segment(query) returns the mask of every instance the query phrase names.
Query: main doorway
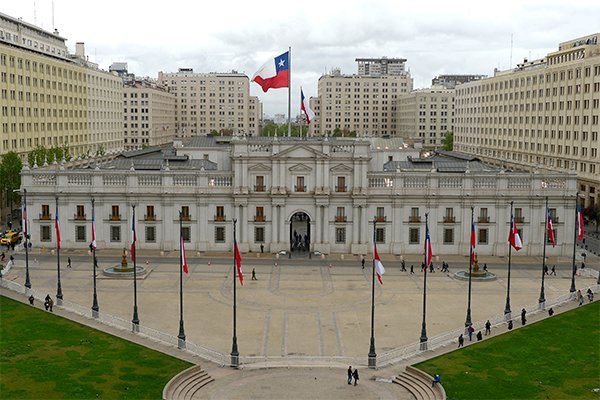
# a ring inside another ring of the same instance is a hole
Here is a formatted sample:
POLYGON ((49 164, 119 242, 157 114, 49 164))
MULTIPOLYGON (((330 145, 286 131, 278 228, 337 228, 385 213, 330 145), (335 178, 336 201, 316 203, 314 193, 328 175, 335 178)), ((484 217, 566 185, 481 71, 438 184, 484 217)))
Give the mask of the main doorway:
POLYGON ((305 253, 310 252, 310 217, 304 212, 295 212, 290 219, 290 252, 305 253))

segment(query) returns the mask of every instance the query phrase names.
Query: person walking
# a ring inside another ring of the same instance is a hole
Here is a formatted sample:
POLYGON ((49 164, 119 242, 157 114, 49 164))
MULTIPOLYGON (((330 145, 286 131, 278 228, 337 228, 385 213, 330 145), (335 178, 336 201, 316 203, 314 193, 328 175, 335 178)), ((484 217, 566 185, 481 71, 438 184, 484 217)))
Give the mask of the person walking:
POLYGON ((352 384, 353 374, 352 368, 350 365, 347 371, 347 381, 348 385, 350 385, 352 384))
POLYGON ((53 312, 53 302, 52 298, 49 298, 48 302, 49 306, 49 311, 52 312, 53 312))
POLYGON ((70 268, 72 267, 71 263, 71 259, 72 258, 68 257, 67 267, 70 268))
POLYGON ((591 301, 592 303, 594 295, 592 291, 591 292, 591 288, 588 288, 587 292, 587 296, 590 303, 591 301))
POLYGON ((252 270, 252 278, 250 279, 254 280, 257 280, 255 269, 254 267, 252 270))
POLYGON ((401 271, 407 272, 405 271, 407 271, 405 266, 405 262, 406 261, 402 260, 401 265, 401 271))
POLYGON ((486 273, 488 271, 487 266, 487 265, 488 264, 484 263, 483 269, 486 273))
POLYGON ((359 379, 359 375, 358 370, 359 369, 355 368, 353 374, 354 382, 354 386, 356 386, 359 379))
POLYGON ((459 348, 464 346, 464 339, 463 334, 460 334, 458 338, 458 346, 459 348))
POLYGON ((410 270, 410 274, 414 274, 414 267, 411 263, 410 270))
POLYGON ((491 324, 489 320, 487 320, 487 322, 485 324, 485 334, 486 336, 491 334, 491 324))
POLYGON ((469 338, 469 341, 472 341, 472 336, 474 332, 474 327, 473 329, 472 325, 468 327, 467 330, 469 338))
POLYGON ((508 330, 512 330, 513 328, 513 321, 511 320, 509 320, 508 325, 508 330))
POLYGON ((556 277, 556 269, 554 264, 553 267, 552 267, 550 275, 555 275, 556 277))
POLYGON ((31 294, 28 299, 30 303, 30 305, 32 305, 33 307, 34 303, 34 298, 33 294, 31 294))
POLYGON ((583 298, 580 288, 577 292, 577 300, 580 306, 581 305, 583 304, 583 298))
POLYGON ((481 341, 483 337, 482 333, 480 332, 482 331, 478 331, 477 336, 476 334, 477 341, 481 341))
POLYGON ((365 258, 364 256, 365 255, 361 256, 361 264, 363 270, 365 267, 365 258))
POLYGON ((553 316, 554 312, 553 308, 550 308, 548 311, 549 316, 553 316))
POLYGON ((261 253, 264 253, 264 244, 262 244, 261 243, 260 248, 261 253))
POLYGON ((521 312, 521 319, 522 325, 525 325, 526 323, 526 310, 523 308, 521 312))
POLYGON ((547 265, 544 265, 544 274, 549 275, 548 269, 547 265))
POLYGON ((421 271, 422 273, 425 269, 426 268, 425 263, 422 263, 421 266, 421 271))

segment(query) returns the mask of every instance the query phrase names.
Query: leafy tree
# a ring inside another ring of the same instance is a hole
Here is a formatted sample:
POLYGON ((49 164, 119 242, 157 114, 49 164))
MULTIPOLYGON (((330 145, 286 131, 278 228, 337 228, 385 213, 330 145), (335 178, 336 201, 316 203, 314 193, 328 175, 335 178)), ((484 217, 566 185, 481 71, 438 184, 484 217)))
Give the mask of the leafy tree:
POLYGON ((98 148, 96 152, 96 156, 99 157, 104 156, 106 152, 103 144, 101 144, 98 148))
POLYGON ((445 135, 442 144, 442 149, 446 151, 452 151, 453 149, 453 133, 452 131, 448 131, 445 135))
POLYGON ((64 157, 66 161, 70 161, 72 157, 71 156, 69 149, 67 145, 61 146, 55 146, 49 149, 41 146, 37 147, 28 154, 28 162, 30 166, 33 166, 35 162, 39 166, 43 165, 45 160, 49 163, 55 160, 60 162, 64 157))
POLYGON ((19 194, 12 191, 20 188, 21 184, 21 178, 20 174, 23 166, 23 164, 19 156, 15 152, 11 151, 3 155, 0 164, 0 185, 4 193, 6 193, 7 201, 12 202, 17 202, 19 198, 19 194))

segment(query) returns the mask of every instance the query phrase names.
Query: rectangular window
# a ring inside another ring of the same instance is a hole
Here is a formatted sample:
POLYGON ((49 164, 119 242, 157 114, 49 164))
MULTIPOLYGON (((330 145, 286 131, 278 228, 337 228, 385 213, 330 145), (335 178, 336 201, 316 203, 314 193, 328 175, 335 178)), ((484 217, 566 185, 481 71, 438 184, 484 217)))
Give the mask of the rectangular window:
POLYGON ((215 227, 215 243, 224 243, 225 241, 225 227, 215 227))
POLYGON ((216 206, 216 210, 215 221, 225 221, 224 206, 216 206))
POLYGON ((264 236, 265 228, 263 227, 255 227, 254 234, 255 239, 255 243, 264 243, 265 241, 265 234, 264 236))
POLYGON ((43 220, 50 220, 51 218, 49 209, 49 205, 42 205, 42 212, 40 216, 40 219, 43 220))
POLYGON ((420 228, 409 228, 409 243, 412 244, 419 244, 420 242, 420 228))
POLYGON ((338 175, 337 180, 336 192, 346 192, 346 188, 345 177, 343 176, 339 176, 338 175))
POLYGON ((145 218, 144 216, 145 221, 154 221, 156 220, 156 216, 154 213, 154 206, 152 205, 148 205, 146 208, 146 213, 145 218))
POLYGON ((52 240, 51 235, 51 227, 48 225, 43 225, 41 226, 40 227, 40 237, 42 242, 49 242, 52 240))
POLYGON ((110 220, 117 221, 118 221, 121 219, 118 205, 112 205, 111 211, 111 215, 110 220))
POLYGON ((414 223, 420 222, 419 209, 418 207, 413 207, 412 209, 411 207, 411 212, 409 220, 409 222, 414 223))
POLYGON ((121 227, 119 226, 111 226, 110 229, 110 241, 113 242, 120 242, 121 240, 121 227))
POLYGON ((376 243, 381 243, 381 244, 385 243, 385 228, 376 228, 375 237, 376 243))
POLYGON ((189 243, 191 240, 191 227, 182 227, 181 231, 184 242, 189 243))
POLYGON ((346 242, 346 228, 336 228, 335 236, 336 240, 336 243, 341 244, 347 243, 346 242))
POLYGON ((189 206, 182 206, 181 209, 181 220, 184 221, 190 221, 190 219, 189 206))
POLYGON ((385 208, 383 207, 377 207, 376 210, 376 221, 379 222, 385 222, 386 220, 385 212, 385 208))
POLYGON ((146 226, 145 229, 145 238, 147 243, 152 243, 156 242, 156 227, 154 226, 146 226))
POLYGON ((86 240, 86 226, 75 226, 75 237, 77 242, 85 242, 86 240))
POLYGON ((489 223, 490 221, 490 219, 488 215, 488 209, 486 208, 480 208, 480 211, 478 221, 480 223, 489 223))
POLYGON ((335 222, 346 222, 345 209, 345 207, 337 207, 336 212, 335 222))
POLYGON ((455 220, 453 214, 453 208, 446 208, 444 219, 444 223, 451 223, 455 222, 455 220))
POLYGON ((255 222, 265 222, 264 209, 265 208, 261 206, 257 206, 256 208, 255 215, 255 222))
POLYGON ((478 244, 488 244, 488 229, 479 229, 478 232, 478 244))
POLYGON ((556 208, 549 208, 549 211, 550 217, 553 223, 558 223, 559 221, 559 219, 557 215, 556 214, 556 208))
POLYGON ((77 205, 76 208, 75 220, 85 220, 86 218, 85 213, 85 209, 83 205, 77 205))
POLYGON ((518 223, 524 223, 523 210, 522 208, 515 208, 514 210, 514 214, 515 222, 518 223))
POLYGON ((265 192, 266 189, 264 183, 264 176, 256 176, 255 185, 255 191, 258 192, 265 192))
POLYGON ((454 229, 444 229, 444 244, 453 244, 454 229))
POLYGON ((304 177, 303 176, 299 176, 297 177, 296 178, 296 182, 295 191, 298 192, 305 192, 306 190, 304 177))

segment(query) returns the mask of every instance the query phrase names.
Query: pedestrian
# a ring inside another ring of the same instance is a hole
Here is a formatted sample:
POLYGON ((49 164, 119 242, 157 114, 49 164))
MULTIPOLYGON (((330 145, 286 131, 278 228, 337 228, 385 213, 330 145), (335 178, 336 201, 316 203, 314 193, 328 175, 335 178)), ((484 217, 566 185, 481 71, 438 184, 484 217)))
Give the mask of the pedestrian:
POLYGON ((250 279, 254 280, 257 280, 256 275, 255 268, 253 268, 252 271, 252 278, 250 279))
POLYGON ((577 300, 580 306, 581 305, 583 304, 583 297, 580 289, 579 291, 578 289, 577 294, 577 300))
POLYGON ((581 264, 581 269, 585 269, 585 263, 583 260, 581 264))
POLYGON ((482 331, 478 331, 477 336, 476 334, 477 341, 481 341, 483 337, 482 333, 480 332, 482 331))
POLYGON ((31 294, 28 299, 30 303, 30 305, 32 305, 33 307, 34 303, 34 298, 33 294, 31 294))
POLYGON ((441 376, 438 374, 437 373, 434 377, 434 379, 432 381, 432 387, 436 386, 434 385, 436 384, 440 384, 441 382, 441 376))
POLYGON ((525 325, 526 323, 526 310, 523 308, 521 312, 521 319, 522 325, 525 325))
POLYGON ((591 288, 588 288, 587 292, 587 296, 590 302, 594 301, 593 300, 593 296, 594 298, 593 291, 592 293, 591 288))
POLYGON ((352 368, 350 365, 347 371, 347 382, 350 386, 352 383, 353 373, 352 368))
POLYGON ((261 243, 260 248, 261 253, 264 253, 264 245, 262 244, 261 243))
POLYGON ((73 267, 71 265, 71 259, 69 256, 68 259, 67 267, 69 268, 73 267))
POLYGON ((548 275, 549 274, 548 271, 548 267, 545 265, 544 264, 543 271, 544 269, 544 274, 548 275))
POLYGON ((407 272, 405 271, 407 271, 405 266, 405 262, 406 261, 402 260, 401 265, 401 271, 407 272))
POLYGON ((48 311, 49 307, 49 304, 50 296, 48 293, 47 296, 45 298, 44 306, 46 311, 48 311))
POLYGON ((513 328, 513 324, 512 320, 509 320, 508 325, 508 330, 512 330, 513 328))
POLYGON ((580 296, 579 299, 579 306, 583 305, 584 301, 584 297, 582 296, 580 296))
POLYGON ((411 263, 410 270, 410 274, 414 274, 414 267, 411 263))
POLYGON ((353 374, 354 382, 354 386, 356 386, 359 379, 359 375, 358 370, 359 369, 355 368, 353 374))
POLYGON ((361 256, 361 264, 363 270, 365 267, 365 258, 364 256, 365 255, 361 256))
POLYGON ((460 334, 458 338, 458 346, 459 348, 464 346, 464 339, 463 334, 460 334))
POLYGON ((425 263, 422 263, 421 266, 421 271, 422 273, 425 269, 425 263))
POLYGON ((550 308, 548 311, 549 316, 552 316, 554 313, 553 308, 550 308))
POLYGON ((3 251, 0 256, 0 261, 4 261, 5 259, 5 254, 3 251))
POLYGON ((52 298, 49 298, 48 301, 49 307, 49 311, 52 312, 53 312, 53 302, 52 298))
POLYGON ((434 273, 434 267, 433 262, 431 262, 429 268, 430 273, 434 273))
POLYGON ((472 336, 474 332, 474 329, 471 324, 467 329, 468 334, 469 338, 469 341, 472 341, 472 336))
POLYGON ((487 271, 487 265, 488 264, 484 263, 483 269, 486 273, 487 271))
POLYGON ((551 270, 551 274, 549 275, 555 275, 556 277, 556 271, 555 266, 554 264, 551 270))
POLYGON ((487 320, 487 322, 485 324, 485 334, 486 336, 490 334, 491 334, 491 324, 489 320, 487 320))

